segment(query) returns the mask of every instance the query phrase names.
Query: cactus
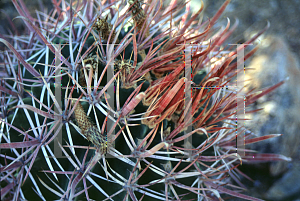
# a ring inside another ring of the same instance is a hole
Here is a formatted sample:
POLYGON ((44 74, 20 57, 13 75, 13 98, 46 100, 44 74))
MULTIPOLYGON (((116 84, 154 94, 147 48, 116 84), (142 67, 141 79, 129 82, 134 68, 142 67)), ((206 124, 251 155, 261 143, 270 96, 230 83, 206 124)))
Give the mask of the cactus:
MULTIPOLYGON (((221 200, 228 195, 248 200, 261 200, 240 193, 241 182, 236 174, 242 174, 237 167, 244 162, 260 162, 290 159, 281 155, 254 153, 248 149, 241 149, 244 155, 237 153, 236 136, 245 135, 245 145, 278 136, 268 135, 259 138, 243 127, 235 127, 236 103, 237 94, 228 88, 228 84, 233 83, 237 74, 237 50, 225 49, 224 43, 236 26, 230 29, 230 21, 218 31, 213 26, 221 15, 230 0, 227 0, 211 19, 203 22, 198 17, 204 6, 196 13, 191 13, 188 2, 178 2, 174 0, 167 7, 157 0, 144 2, 140 0, 116 1, 93 1, 61 2, 53 1, 54 9, 49 15, 38 11, 36 20, 30 15, 22 0, 13 2, 28 29, 24 35, 2 36, 0 40, 7 48, 1 52, 1 57, 7 76, 1 79, 0 85, 1 101, 0 132, 1 146, 1 200, 221 200), (185 75, 188 70, 185 57, 187 44, 198 44, 190 49, 191 82, 185 75), (191 98, 185 98, 187 86, 193 86, 190 94, 191 98), (60 88, 61 96, 54 92, 60 88), (188 13, 192 17, 187 20, 188 13), (191 143, 185 143, 191 138, 191 143)), ((246 106, 284 83, 280 83, 259 92, 250 92, 244 95, 246 106)), ((265 31, 267 27, 244 43, 249 44, 265 31)), ((245 55, 245 60, 254 54, 256 47, 245 55)))

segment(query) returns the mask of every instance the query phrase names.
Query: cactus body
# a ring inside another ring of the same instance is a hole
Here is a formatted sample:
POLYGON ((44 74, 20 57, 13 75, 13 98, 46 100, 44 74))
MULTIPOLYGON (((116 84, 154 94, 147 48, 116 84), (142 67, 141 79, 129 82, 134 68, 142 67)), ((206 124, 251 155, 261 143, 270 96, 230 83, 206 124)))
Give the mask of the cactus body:
MULTIPOLYGON (((225 28, 218 32, 212 27, 230 1, 226 0, 224 4, 212 19, 201 23, 198 17, 204 6, 188 20, 179 11, 185 8, 186 3, 173 1, 168 7, 161 6, 161 1, 155 0, 146 2, 129 0, 128 4, 123 1, 93 1, 83 2, 77 1, 72 4, 62 0, 61 5, 54 1, 55 12, 49 14, 49 18, 38 18, 40 23, 33 23, 28 13, 22 11, 24 4, 13 1, 29 30, 37 35, 27 35, 9 43, 7 38, 1 40, 8 48, 2 58, 9 77, 0 81, 1 105, 0 127, 1 135, 1 199, 7 200, 184 200, 221 199, 225 194, 251 200, 260 200, 236 192, 239 186, 231 185, 232 181, 227 175, 238 181, 235 174, 241 161, 251 162, 253 154, 245 149, 245 155, 237 155, 235 145, 236 135, 242 135, 246 128, 236 128, 233 119, 237 113, 235 108, 237 95, 228 89, 227 85, 232 82, 237 74, 235 60, 238 51, 227 51, 222 46, 226 38, 230 35, 229 22, 225 28), (190 50, 191 57, 190 66, 186 62, 186 45, 199 44, 190 50), (186 71, 191 70, 191 82, 187 82, 186 71), (61 59, 62 64, 57 64, 54 57, 58 54, 61 59), (60 95, 55 93, 61 81, 60 95), (190 98, 185 98, 190 84, 190 98), (58 51, 56 44, 61 44, 61 51, 58 51), (192 142, 186 142, 191 136, 192 142), (25 51, 19 51, 21 46, 25 51)), ((253 103, 256 99, 279 86, 282 82, 258 94, 252 93, 246 94, 246 105, 253 103)), ((283 156, 257 155, 260 161, 277 160, 290 160, 283 156)), ((247 132, 245 136, 249 143, 254 140, 260 141, 247 132)), ((261 35, 264 30, 245 43, 249 43, 261 35)), ((244 55, 247 59, 254 53, 255 49, 244 55)), ((264 139, 275 136, 270 135, 264 139)))

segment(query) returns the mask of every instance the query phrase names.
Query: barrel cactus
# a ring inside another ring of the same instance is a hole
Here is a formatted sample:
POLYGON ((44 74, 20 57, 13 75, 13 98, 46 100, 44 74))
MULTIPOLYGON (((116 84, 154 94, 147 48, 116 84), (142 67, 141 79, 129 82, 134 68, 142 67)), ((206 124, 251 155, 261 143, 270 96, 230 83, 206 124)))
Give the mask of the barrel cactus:
MULTIPOLYGON (((246 92, 242 101, 237 101, 240 91, 233 90, 228 86, 234 84, 237 76, 238 54, 242 47, 225 46, 225 41, 230 35, 237 24, 230 28, 229 18, 226 26, 216 30, 215 24, 228 4, 227 0, 211 19, 202 21, 200 17, 203 7, 196 13, 190 12, 190 2, 172 0, 168 6, 157 0, 145 1, 139 0, 117 1, 113 0, 97 1, 52 1, 54 9, 49 13, 37 12, 37 19, 31 16, 23 1, 11 0, 20 15, 18 20, 23 20, 27 29, 23 35, 2 36, 0 40, 6 47, 1 53, 3 69, 0 85, 1 101, 0 132, 1 146, 1 200, 221 200, 229 196, 237 197, 248 200, 261 200, 241 193, 242 184, 238 175, 243 175, 237 167, 247 162, 259 162, 290 159, 280 155, 255 153, 251 150, 237 147, 236 142, 237 138, 244 139, 244 145, 278 136, 268 135, 259 138, 236 122, 237 103, 250 104, 265 94, 273 90, 284 82, 258 92, 246 92)), ((250 44, 265 31, 267 27, 243 44, 250 44)), ((243 56, 248 59, 258 48, 254 48, 243 56)))

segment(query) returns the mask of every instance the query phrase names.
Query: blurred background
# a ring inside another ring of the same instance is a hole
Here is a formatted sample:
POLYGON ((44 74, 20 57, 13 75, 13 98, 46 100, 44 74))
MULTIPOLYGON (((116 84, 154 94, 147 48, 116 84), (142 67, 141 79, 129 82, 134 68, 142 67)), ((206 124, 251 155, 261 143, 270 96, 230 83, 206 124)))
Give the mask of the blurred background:
MULTIPOLYGON (((259 136, 270 134, 281 134, 283 136, 271 139, 266 142, 254 144, 249 147, 260 152, 282 154, 292 158, 292 162, 276 162, 250 165, 244 164, 239 168, 255 181, 251 182, 242 177, 240 178, 246 185, 249 190, 245 193, 267 200, 289 201, 300 201, 300 97, 300 69, 299 65, 300 47, 300 0, 290 0, 286 1, 280 0, 249 0, 245 1, 237 0, 231 0, 231 2, 227 7, 222 16, 215 26, 226 26, 227 16, 230 20, 231 26, 238 20, 239 24, 236 30, 226 43, 230 44, 235 43, 241 43, 250 39, 252 35, 262 30, 270 21, 270 27, 257 41, 252 47, 257 44, 260 47, 254 56, 246 62, 246 66, 253 70, 246 71, 247 83, 247 90, 255 88, 260 89, 271 86, 283 80, 286 80, 285 84, 266 96, 261 98, 246 110, 250 110, 262 108, 263 109, 255 114, 245 116, 252 120, 246 121, 246 127, 259 136)), ((13 27, 6 18, 12 19, 19 15, 11 1, 12 0, 0 0, 0 34, 10 34, 15 31, 21 35, 24 28, 23 19, 13 19, 13 27)), ((52 3, 48 0, 23 0, 27 6, 32 16, 36 17, 36 9, 48 13, 52 8, 52 3)), ((225 1, 223 0, 203 0, 205 7, 201 17, 205 20, 212 17, 225 1)), ((192 0, 191 7, 195 13, 201 5, 201 0, 192 0)), ((252 49, 247 47, 246 52, 252 49)))
MULTIPOLYGON (((282 154, 292 158, 292 162, 274 162, 266 164, 247 165, 243 164, 240 168, 254 180, 254 182, 248 182, 244 178, 243 180, 248 186, 249 190, 248 194, 267 200, 294 201, 300 201, 300 88, 300 68, 299 64, 300 48, 300 0, 290 0, 286 1, 278 0, 249 0, 245 1, 235 0, 231 0, 223 14, 223 22, 219 20, 219 25, 226 23, 226 17, 229 17, 232 26, 237 18, 239 21, 239 25, 227 43, 240 43, 249 40, 251 36, 264 28, 269 20, 270 27, 258 40, 255 44, 260 47, 254 56, 246 62, 246 67, 254 69, 246 71, 246 79, 249 79, 247 89, 255 88, 260 89, 271 86, 283 80, 289 79, 277 89, 266 96, 261 98, 247 110, 264 108, 255 114, 245 116, 252 120, 246 121, 246 127, 259 136, 270 134, 282 134, 281 137, 274 138, 262 143, 256 143, 249 147, 261 152, 282 154)), ((204 13, 204 17, 212 17, 217 10, 224 2, 220 0, 204 0, 205 9, 204 13)), ((193 8, 201 1, 195 0, 193 8)))

